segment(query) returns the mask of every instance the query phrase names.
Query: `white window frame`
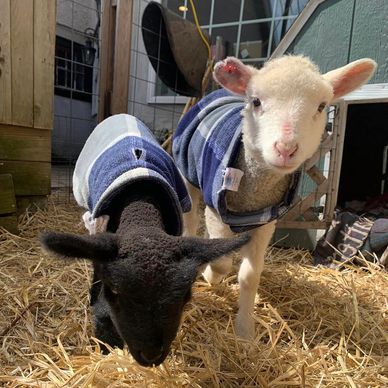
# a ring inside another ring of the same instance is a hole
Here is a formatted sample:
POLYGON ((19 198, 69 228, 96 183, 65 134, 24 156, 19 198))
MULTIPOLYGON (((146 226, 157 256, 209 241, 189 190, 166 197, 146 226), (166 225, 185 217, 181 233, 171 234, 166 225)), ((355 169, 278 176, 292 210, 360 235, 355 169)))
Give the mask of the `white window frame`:
POLYGON ((157 80, 157 76, 150 62, 149 65, 148 71, 147 96, 147 103, 152 104, 185 104, 189 101, 189 97, 181 96, 161 96, 155 94, 155 89, 157 80))
MULTIPOLYGON (((298 15, 281 16, 248 20, 243 20, 243 13, 245 0, 241 0, 240 14, 238 21, 233 22, 213 24, 214 2, 216 0, 206 0, 211 2, 210 19, 210 24, 200 26, 209 30, 209 34, 211 34, 213 28, 236 26, 238 27, 235 52, 235 56, 238 57, 238 51, 240 46, 241 30, 243 25, 255 24, 265 22, 271 22, 271 23, 267 55, 263 57, 257 58, 242 59, 242 62, 247 63, 265 61, 271 56, 270 51, 273 39, 274 25, 276 21, 283 20, 294 20, 294 22, 290 28, 291 29, 298 19, 298 15)), ((161 96, 155 94, 155 88, 157 80, 156 74, 151 64, 149 62, 147 97, 147 103, 152 104, 186 104, 190 97, 178 96, 161 96)), ((277 0, 273 12, 275 14, 277 9, 278 2, 277 0)), ((184 0, 184 4, 187 8, 188 0, 184 0)), ((153 0, 159 3, 163 0, 153 0)), ((307 8, 310 2, 308 2, 304 9, 307 8)), ((186 17, 186 11, 184 11, 183 16, 186 17)), ((321 2, 325 0, 318 0, 321 2)))

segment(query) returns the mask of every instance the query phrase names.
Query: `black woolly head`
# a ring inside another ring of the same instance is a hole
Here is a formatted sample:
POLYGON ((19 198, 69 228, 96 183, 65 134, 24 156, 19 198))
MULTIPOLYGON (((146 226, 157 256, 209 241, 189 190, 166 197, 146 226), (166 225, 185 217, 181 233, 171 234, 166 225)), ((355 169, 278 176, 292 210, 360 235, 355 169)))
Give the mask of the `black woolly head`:
POLYGON ((239 248, 250 239, 246 234, 233 239, 219 239, 209 240, 171 236, 157 228, 146 228, 140 227, 129 231, 123 235, 105 233, 92 236, 83 236, 55 233, 45 233, 41 239, 43 246, 51 252, 67 257, 83 257, 91 259, 94 264, 96 282, 92 291, 92 301, 97 327, 101 328, 101 319, 111 321, 111 327, 99 331, 98 335, 113 345, 120 343, 120 339, 124 340, 135 359, 143 366, 158 365, 167 357, 172 342, 178 330, 183 310, 191 295, 191 289, 196 277, 198 268, 203 264, 239 248), (113 338, 112 332, 116 333, 117 341, 113 338))

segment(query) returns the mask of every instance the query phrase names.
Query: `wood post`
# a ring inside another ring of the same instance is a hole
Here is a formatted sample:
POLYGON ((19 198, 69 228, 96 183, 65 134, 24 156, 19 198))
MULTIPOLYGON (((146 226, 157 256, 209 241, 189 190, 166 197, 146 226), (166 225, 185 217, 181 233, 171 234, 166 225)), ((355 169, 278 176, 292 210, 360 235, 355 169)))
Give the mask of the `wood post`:
POLYGON ((103 4, 101 36, 102 36, 100 55, 100 80, 99 95, 100 93, 98 119, 100 122, 107 117, 114 114, 127 112, 129 85, 131 46, 132 18, 133 0, 104 0, 103 4))
POLYGON ((17 231, 16 212, 23 212, 28 203, 35 202, 36 198, 40 201, 50 193, 51 149, 51 132, 53 125, 54 77, 55 47, 56 5, 55 0, 0 0, 0 204, 0 225, 13 232, 17 231), (13 208, 6 208, 10 203, 13 208), (23 202, 18 201, 22 195, 23 202))
POLYGON ((4 227, 13 233, 17 233, 18 230, 17 225, 17 220, 16 211, 17 209, 16 204, 16 200, 13 181, 11 174, 0 174, 0 227, 4 227))

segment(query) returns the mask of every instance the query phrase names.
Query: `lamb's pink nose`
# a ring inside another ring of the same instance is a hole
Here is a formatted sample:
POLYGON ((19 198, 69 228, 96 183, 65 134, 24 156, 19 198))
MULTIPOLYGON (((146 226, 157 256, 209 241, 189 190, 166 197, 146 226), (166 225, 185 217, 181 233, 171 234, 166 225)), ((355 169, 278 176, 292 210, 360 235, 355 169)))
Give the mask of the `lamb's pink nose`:
POLYGON ((290 143, 276 142, 275 144, 275 148, 279 154, 281 156, 286 159, 290 158, 294 155, 298 148, 298 145, 295 143, 290 143))

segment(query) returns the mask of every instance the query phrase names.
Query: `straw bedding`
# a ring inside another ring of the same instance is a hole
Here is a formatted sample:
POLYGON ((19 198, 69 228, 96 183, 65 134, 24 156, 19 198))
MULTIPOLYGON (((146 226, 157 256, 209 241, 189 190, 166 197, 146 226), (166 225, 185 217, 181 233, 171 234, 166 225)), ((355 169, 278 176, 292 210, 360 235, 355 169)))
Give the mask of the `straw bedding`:
POLYGON ((83 232, 83 227, 79 223, 81 212, 74 204, 58 205, 51 203, 47 209, 22 215, 20 237, 0 231, 0 342, 0 386, 81 387, 170 387, 177 386, 200 387, 287 387, 291 386, 312 387, 388 387, 388 277, 386 272, 366 262, 364 268, 345 267, 342 271, 312 268, 309 252, 271 248, 258 292, 255 315, 256 325, 256 338, 249 343, 237 340, 233 331, 233 318, 237 308, 238 290, 235 273, 218 286, 210 287, 200 279, 196 283, 192 302, 187 307, 180 330, 167 360, 158 368, 144 368, 137 365, 126 351, 114 350, 107 356, 101 355, 98 341, 93 338, 88 300, 90 269, 86 262, 61 261, 49 257, 41 251, 37 239, 38 233, 44 229, 83 232))

